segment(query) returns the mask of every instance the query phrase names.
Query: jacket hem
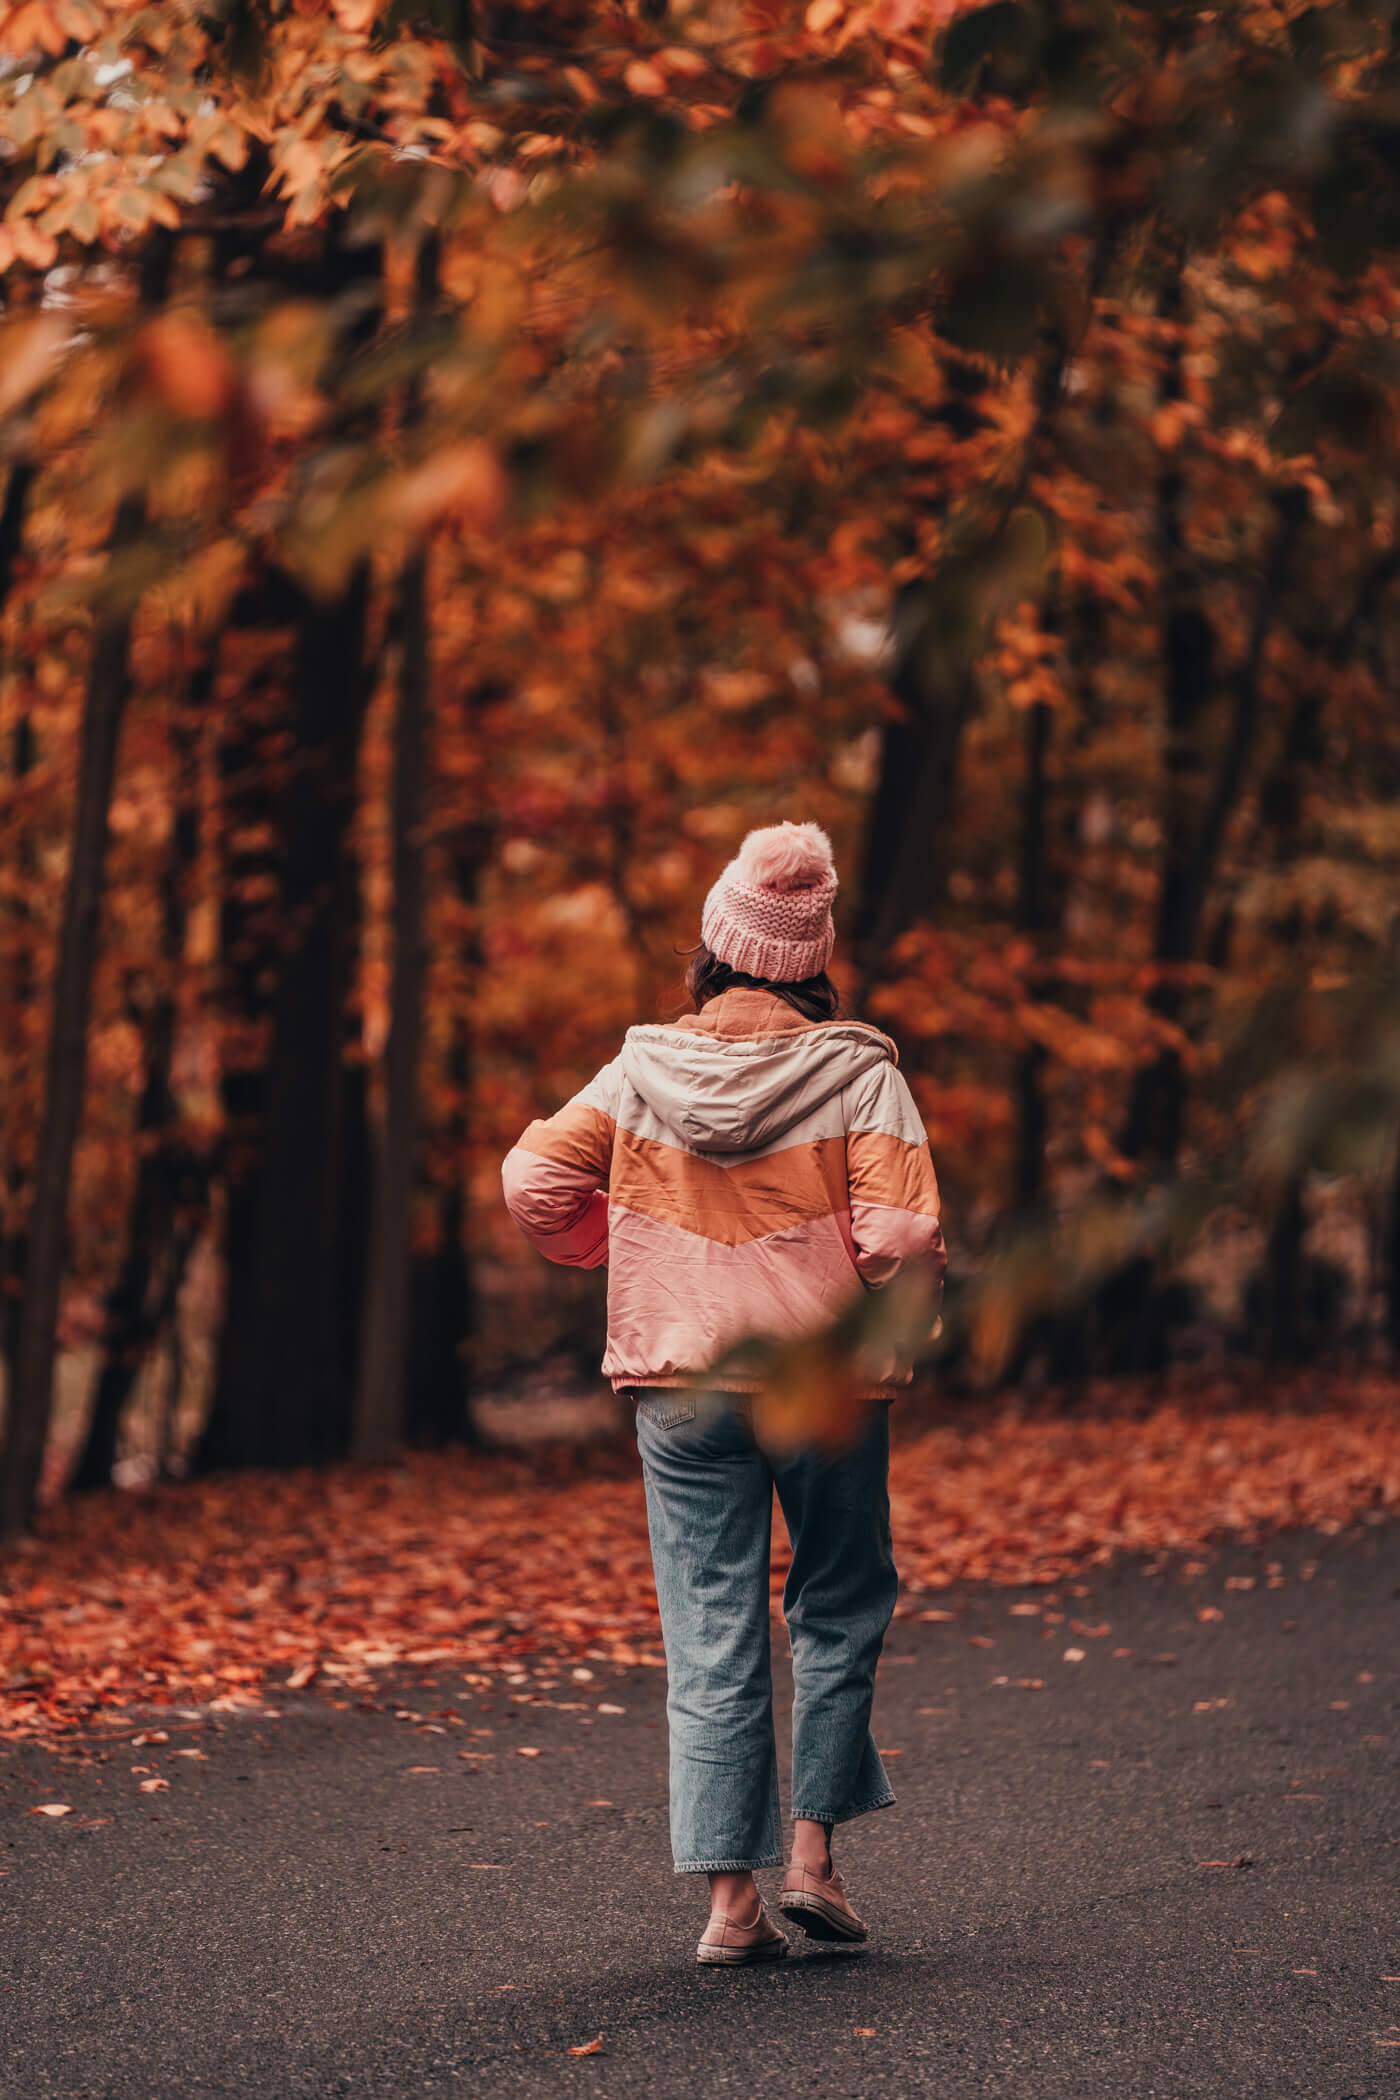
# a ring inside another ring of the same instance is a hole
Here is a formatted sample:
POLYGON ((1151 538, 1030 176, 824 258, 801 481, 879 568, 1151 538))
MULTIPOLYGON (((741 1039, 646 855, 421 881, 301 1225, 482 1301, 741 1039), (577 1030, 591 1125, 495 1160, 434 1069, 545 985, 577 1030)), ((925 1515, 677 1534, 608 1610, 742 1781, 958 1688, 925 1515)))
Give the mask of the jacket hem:
MULTIPOLYGON (((610 1374, 614 1393, 622 1394, 647 1389, 690 1389, 699 1392, 719 1392, 754 1395, 765 1390, 760 1382, 728 1378, 721 1384, 709 1385, 693 1377, 674 1374, 664 1375, 651 1374, 635 1375, 610 1374)), ((855 1390, 850 1397, 856 1400, 893 1400, 908 1390, 911 1380, 868 1384, 855 1390)))

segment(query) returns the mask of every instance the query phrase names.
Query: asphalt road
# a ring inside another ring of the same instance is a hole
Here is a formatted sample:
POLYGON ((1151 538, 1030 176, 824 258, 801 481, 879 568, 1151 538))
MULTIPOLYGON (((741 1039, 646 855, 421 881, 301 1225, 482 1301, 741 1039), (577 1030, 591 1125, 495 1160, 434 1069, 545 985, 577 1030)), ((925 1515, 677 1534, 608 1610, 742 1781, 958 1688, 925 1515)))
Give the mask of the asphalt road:
POLYGON ((1203 1574, 1099 1576, 1051 1628, 1004 1590, 945 1596, 957 1618, 893 1628, 876 1709, 901 1801, 846 1834, 837 1854, 874 1933, 868 1950, 825 1950, 803 1940, 775 1970, 702 1970, 693 1963, 704 1885, 669 1873, 662 1683, 657 1670, 608 1671, 546 1691, 549 1706, 467 1691, 449 1671, 401 1681, 378 1711, 335 1710, 320 1693, 279 1694, 275 1713, 169 1721, 166 1745, 112 1745, 86 1765, 31 1747, 0 1750, 0 2092, 8 2099, 215 2100, 388 2095, 917 2095, 1136 2100, 1365 2100, 1400 2089, 1399 1532, 1216 1556, 1203 1574), (42 1800, 73 1804, 62 1820, 29 1813, 42 1800))

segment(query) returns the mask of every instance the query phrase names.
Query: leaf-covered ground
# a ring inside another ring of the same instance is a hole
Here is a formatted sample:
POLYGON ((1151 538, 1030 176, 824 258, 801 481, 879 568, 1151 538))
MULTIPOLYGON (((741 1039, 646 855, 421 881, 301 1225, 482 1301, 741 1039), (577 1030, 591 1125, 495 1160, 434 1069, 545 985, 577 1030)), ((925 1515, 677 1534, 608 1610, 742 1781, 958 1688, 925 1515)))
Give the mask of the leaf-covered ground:
MULTIPOLYGON (((630 1444, 597 1450, 411 1456, 393 1467, 237 1477, 67 1501, 46 1513, 37 1544, 0 1560, 0 1735, 41 1737, 119 1725, 132 1711, 161 1705, 233 1706, 289 1684, 365 1687, 380 1668, 455 1664, 465 1676, 519 1675, 568 1661, 662 1662, 639 1476, 630 1444)), ((891 1484, 904 1615, 930 1608, 929 1595, 957 1581, 1051 1585, 1118 1554, 1177 1553, 1301 1526, 1331 1531, 1400 1511, 1400 1384, 1369 1375, 1237 1388, 1226 1383, 1127 1405, 1121 1393, 1067 1413, 1002 1399, 905 1426, 897 1436, 891 1484)), ((775 1545, 773 1583, 780 1587, 786 1554, 775 1545)))

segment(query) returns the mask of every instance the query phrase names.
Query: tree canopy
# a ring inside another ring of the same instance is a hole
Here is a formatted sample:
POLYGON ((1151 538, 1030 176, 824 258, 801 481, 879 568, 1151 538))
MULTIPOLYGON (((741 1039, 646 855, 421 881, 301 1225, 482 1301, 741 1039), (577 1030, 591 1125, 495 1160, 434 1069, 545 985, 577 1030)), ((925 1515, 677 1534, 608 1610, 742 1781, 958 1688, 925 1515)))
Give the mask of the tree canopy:
POLYGON ((98 1303, 102 1365, 79 1479, 109 1478, 134 1377, 169 1327, 191 1261, 216 1248, 226 1286, 200 1464, 289 1463, 461 1429, 467 1372, 587 1315, 510 1267, 494 1193, 496 1157, 531 1113, 589 1075, 628 1020, 680 1006, 678 955, 716 865, 753 821, 815 816, 842 848, 844 989, 905 1044, 970 1286, 948 1338, 990 1372, 1035 1345, 1058 1376, 1089 1359, 1151 1360, 1183 1231, 1256 1220, 1261 1276, 1240 1312, 1261 1348, 1295 1354, 1315 1338, 1308 1233, 1319 1172, 1350 1174, 1377 1256, 1349 1285, 1363 1323, 1387 1274, 1398 1072, 1393 982, 1395 447, 1400 56, 1392 6, 905 0, 505 6, 365 0, 30 0, 0 13, 0 1072, 8 1429, 2 1528, 28 1523, 49 1428, 55 1342, 98 1303))

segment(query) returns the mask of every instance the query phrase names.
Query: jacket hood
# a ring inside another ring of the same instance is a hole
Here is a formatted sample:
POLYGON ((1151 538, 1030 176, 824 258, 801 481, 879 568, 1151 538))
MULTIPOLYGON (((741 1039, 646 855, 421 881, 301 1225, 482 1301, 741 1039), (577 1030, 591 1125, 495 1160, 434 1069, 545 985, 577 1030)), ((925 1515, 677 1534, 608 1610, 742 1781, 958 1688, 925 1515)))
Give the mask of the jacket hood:
POLYGON ((628 1030, 619 1056, 623 1073, 658 1119, 690 1150, 702 1153, 747 1153, 771 1144, 856 1079, 881 1063, 897 1061, 893 1044, 878 1031, 858 1023, 835 1022, 754 1038, 715 1036, 675 1026, 645 1025, 628 1030))

